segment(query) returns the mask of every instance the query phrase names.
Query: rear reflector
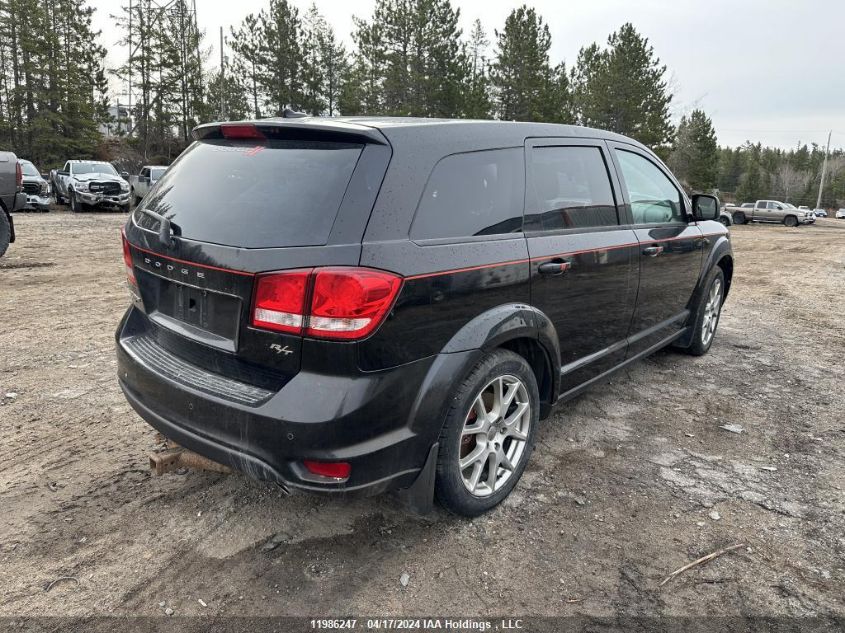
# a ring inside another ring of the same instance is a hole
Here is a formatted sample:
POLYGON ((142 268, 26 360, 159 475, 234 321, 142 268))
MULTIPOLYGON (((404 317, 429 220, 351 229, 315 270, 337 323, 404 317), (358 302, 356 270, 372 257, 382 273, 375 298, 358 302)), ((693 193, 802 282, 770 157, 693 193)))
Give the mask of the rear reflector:
POLYGON ((306 460, 302 463, 308 471, 313 474, 340 480, 348 479, 351 473, 351 465, 347 462, 323 462, 310 460, 306 460))
POLYGON ((252 318, 252 322, 254 326, 282 332, 301 334, 304 321, 304 312, 306 291, 310 274, 310 269, 258 276, 256 282, 252 318))
POLYGON ((344 267, 329 267, 261 275, 257 278, 251 324, 257 327, 326 339, 351 340, 363 338, 373 332, 388 314, 402 284, 402 278, 392 273, 364 268, 344 267))
POLYGON ((130 246, 124 234, 122 232, 122 238, 123 256, 126 268, 127 280, 133 285, 137 285, 136 279, 134 273, 133 265, 130 246))
POLYGON ((252 124, 221 124, 220 130, 223 137, 227 139, 265 139, 265 135, 252 124))

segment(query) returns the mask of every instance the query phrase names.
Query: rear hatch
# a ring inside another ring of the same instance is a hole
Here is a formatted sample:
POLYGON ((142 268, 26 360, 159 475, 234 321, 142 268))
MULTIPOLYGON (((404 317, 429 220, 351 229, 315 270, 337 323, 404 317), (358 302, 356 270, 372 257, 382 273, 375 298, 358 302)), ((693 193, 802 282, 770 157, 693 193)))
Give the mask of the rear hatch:
MULTIPOLYGON (((302 367, 303 334, 255 324, 253 301, 257 280, 270 271, 306 271, 325 266, 356 266, 360 259, 361 239, 391 153, 381 135, 367 128, 336 129, 320 124, 273 122, 205 126, 194 132, 199 139, 180 156, 136 209, 127 224, 125 252, 138 313, 130 341, 123 341, 127 349, 164 373, 202 389, 200 377, 193 376, 184 363, 244 385, 275 392, 302 367)), ((205 390, 221 392, 218 385, 205 390)))

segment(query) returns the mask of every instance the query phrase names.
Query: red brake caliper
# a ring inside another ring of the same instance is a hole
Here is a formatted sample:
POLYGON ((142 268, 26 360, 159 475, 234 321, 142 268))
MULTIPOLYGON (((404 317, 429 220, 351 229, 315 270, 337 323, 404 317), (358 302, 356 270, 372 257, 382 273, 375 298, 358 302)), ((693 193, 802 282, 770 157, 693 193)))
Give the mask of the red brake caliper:
MULTIPOLYGON (((475 434, 471 435, 467 435, 462 437, 460 445, 460 457, 462 458, 469 454, 476 444, 475 434)), ((474 409, 473 409, 467 418, 467 422, 472 423, 477 420, 477 414, 474 409)))

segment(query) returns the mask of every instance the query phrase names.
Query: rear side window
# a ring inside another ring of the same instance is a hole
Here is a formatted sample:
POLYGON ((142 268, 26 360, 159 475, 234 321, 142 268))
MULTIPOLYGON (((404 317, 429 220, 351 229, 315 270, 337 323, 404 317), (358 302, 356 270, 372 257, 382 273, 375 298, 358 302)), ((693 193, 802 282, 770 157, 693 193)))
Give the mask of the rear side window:
POLYGON ((419 240, 442 238, 459 238, 510 233, 522 230, 522 222, 524 191, 524 163, 522 147, 457 154, 445 157, 434 168, 419 204, 410 233, 412 239, 419 240))
POLYGON ((628 190, 634 222, 636 224, 656 224, 685 222, 683 200, 680 192, 671 181, 654 163, 635 153, 617 149, 617 155, 625 184, 628 190))
POLYGON ((598 147, 582 146, 562 147, 537 147, 532 150, 531 163, 529 171, 529 198, 533 204, 526 217, 526 230, 545 231, 573 228, 612 226, 618 225, 618 215, 606 165, 601 151, 598 147))
MULTIPOLYGON (((322 245, 326 243, 363 146, 359 144, 301 141, 265 140, 260 143, 222 140, 196 142, 168 169, 151 194, 144 198, 143 207, 170 219, 178 235, 195 240, 225 245, 253 248, 322 245)), ((159 224, 147 215, 135 213, 135 221, 143 228, 157 230, 159 224)))

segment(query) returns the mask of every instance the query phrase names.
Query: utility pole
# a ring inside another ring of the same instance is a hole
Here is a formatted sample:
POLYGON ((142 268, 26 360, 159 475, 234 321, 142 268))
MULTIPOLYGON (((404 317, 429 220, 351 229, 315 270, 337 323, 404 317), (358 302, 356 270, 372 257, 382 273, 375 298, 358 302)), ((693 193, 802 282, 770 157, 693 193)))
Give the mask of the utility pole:
POLYGON ((815 208, 820 208, 823 191, 824 183, 825 183, 826 169, 828 158, 832 131, 830 131, 828 136, 827 145, 824 158, 818 196, 816 206, 815 208))
POLYGON ((133 30, 132 26, 133 10, 132 0, 129 0, 129 28, 128 47, 129 51, 128 66, 128 108, 130 115, 129 114, 131 122, 132 110, 132 65, 133 43, 133 30))
POLYGON ((226 121, 225 87, 225 71, 224 42, 223 28, 221 25, 220 30, 220 92, 221 96, 220 109, 220 121, 226 121))

